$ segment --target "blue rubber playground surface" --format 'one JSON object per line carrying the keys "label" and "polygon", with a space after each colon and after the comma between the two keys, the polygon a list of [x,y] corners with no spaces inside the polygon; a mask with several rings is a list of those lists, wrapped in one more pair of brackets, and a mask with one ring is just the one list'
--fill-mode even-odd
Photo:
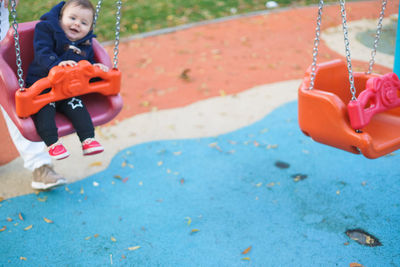
{"label": "blue rubber playground surface", "polygon": [[297,102],[291,102],[280,107],[259,122],[234,132],[210,138],[150,142],[128,148],[116,155],[107,169],[78,182],[50,191],[7,199],[0,203],[0,266],[348,266],[352,261],[367,266],[400,266],[400,213],[399,154],[395,153],[375,160],[371,160],[316,143],[301,133],[297,123]]}

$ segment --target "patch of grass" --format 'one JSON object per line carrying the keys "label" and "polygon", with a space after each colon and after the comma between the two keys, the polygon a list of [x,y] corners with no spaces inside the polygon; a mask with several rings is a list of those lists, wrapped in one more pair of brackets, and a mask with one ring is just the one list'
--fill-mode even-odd
{"label": "patch of grass", "polygon": [[[121,37],[189,23],[212,19],[255,11],[265,10],[265,6],[266,0],[165,0],[123,0],[121,28]],[[95,32],[97,34],[100,41],[111,40],[115,38],[115,24],[116,0],[104,0],[102,6]],[[37,0],[33,1],[25,0],[21,0],[17,9],[18,15],[18,21],[22,22],[34,20],[38,20],[40,16],[49,10],[60,1]],[[295,5],[304,5],[317,3],[319,0],[275,0],[280,6]],[[92,2],[96,7],[97,1],[93,0]]]}

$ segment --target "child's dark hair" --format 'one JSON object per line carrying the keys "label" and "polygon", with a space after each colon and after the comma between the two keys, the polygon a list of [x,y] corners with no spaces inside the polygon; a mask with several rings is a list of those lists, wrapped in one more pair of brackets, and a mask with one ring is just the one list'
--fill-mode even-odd
{"label": "child's dark hair", "polygon": [[66,7],[72,4],[74,4],[83,8],[91,10],[93,14],[93,18],[94,20],[95,13],[95,9],[93,5],[90,0],[67,0],[63,7],[62,8],[60,12],[60,18],[61,18]]}

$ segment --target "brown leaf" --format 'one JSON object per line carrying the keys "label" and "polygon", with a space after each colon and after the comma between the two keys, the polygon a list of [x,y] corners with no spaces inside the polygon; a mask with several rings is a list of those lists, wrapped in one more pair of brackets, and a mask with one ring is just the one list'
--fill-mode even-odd
{"label": "brown leaf", "polygon": [[0,228],[0,232],[4,231],[8,228],[6,226],[2,226],[4,227]]}
{"label": "brown leaf", "polygon": [[0,202],[1,202],[5,199],[3,197],[0,197]]}
{"label": "brown leaf", "polygon": [[249,253],[252,248],[252,246],[250,246],[241,253],[244,255],[246,254]]}
{"label": "brown leaf", "polygon": [[352,262],[354,263],[350,263],[350,267],[365,267],[361,264],[357,263]]}
{"label": "brown leaf", "polygon": [[24,219],[22,215],[22,213],[18,213],[20,214],[18,215],[20,220],[23,221],[24,221]]}
{"label": "brown leaf", "polygon": [[139,246],[132,246],[134,247],[129,247],[128,249],[129,251],[133,251],[138,249],[141,247]]}
{"label": "brown leaf", "polygon": [[33,226],[34,225],[30,225],[25,228],[23,229],[26,231],[30,230]]}
{"label": "brown leaf", "polygon": [[188,72],[192,71],[188,68],[187,68],[183,70],[179,77],[183,80],[186,81],[190,81],[191,79],[188,74],[190,73]]}
{"label": "brown leaf", "polygon": [[26,261],[28,259],[26,257],[22,257],[21,255],[20,260],[22,260]]}

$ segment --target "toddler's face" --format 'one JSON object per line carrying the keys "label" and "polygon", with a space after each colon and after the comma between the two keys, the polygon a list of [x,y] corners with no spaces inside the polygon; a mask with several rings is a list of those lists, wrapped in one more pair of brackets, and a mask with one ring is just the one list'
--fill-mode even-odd
{"label": "toddler's face", "polygon": [[90,30],[93,22],[93,15],[92,10],[72,4],[65,8],[62,16],[60,20],[60,24],[68,39],[72,41],[76,41],[85,37]]}

